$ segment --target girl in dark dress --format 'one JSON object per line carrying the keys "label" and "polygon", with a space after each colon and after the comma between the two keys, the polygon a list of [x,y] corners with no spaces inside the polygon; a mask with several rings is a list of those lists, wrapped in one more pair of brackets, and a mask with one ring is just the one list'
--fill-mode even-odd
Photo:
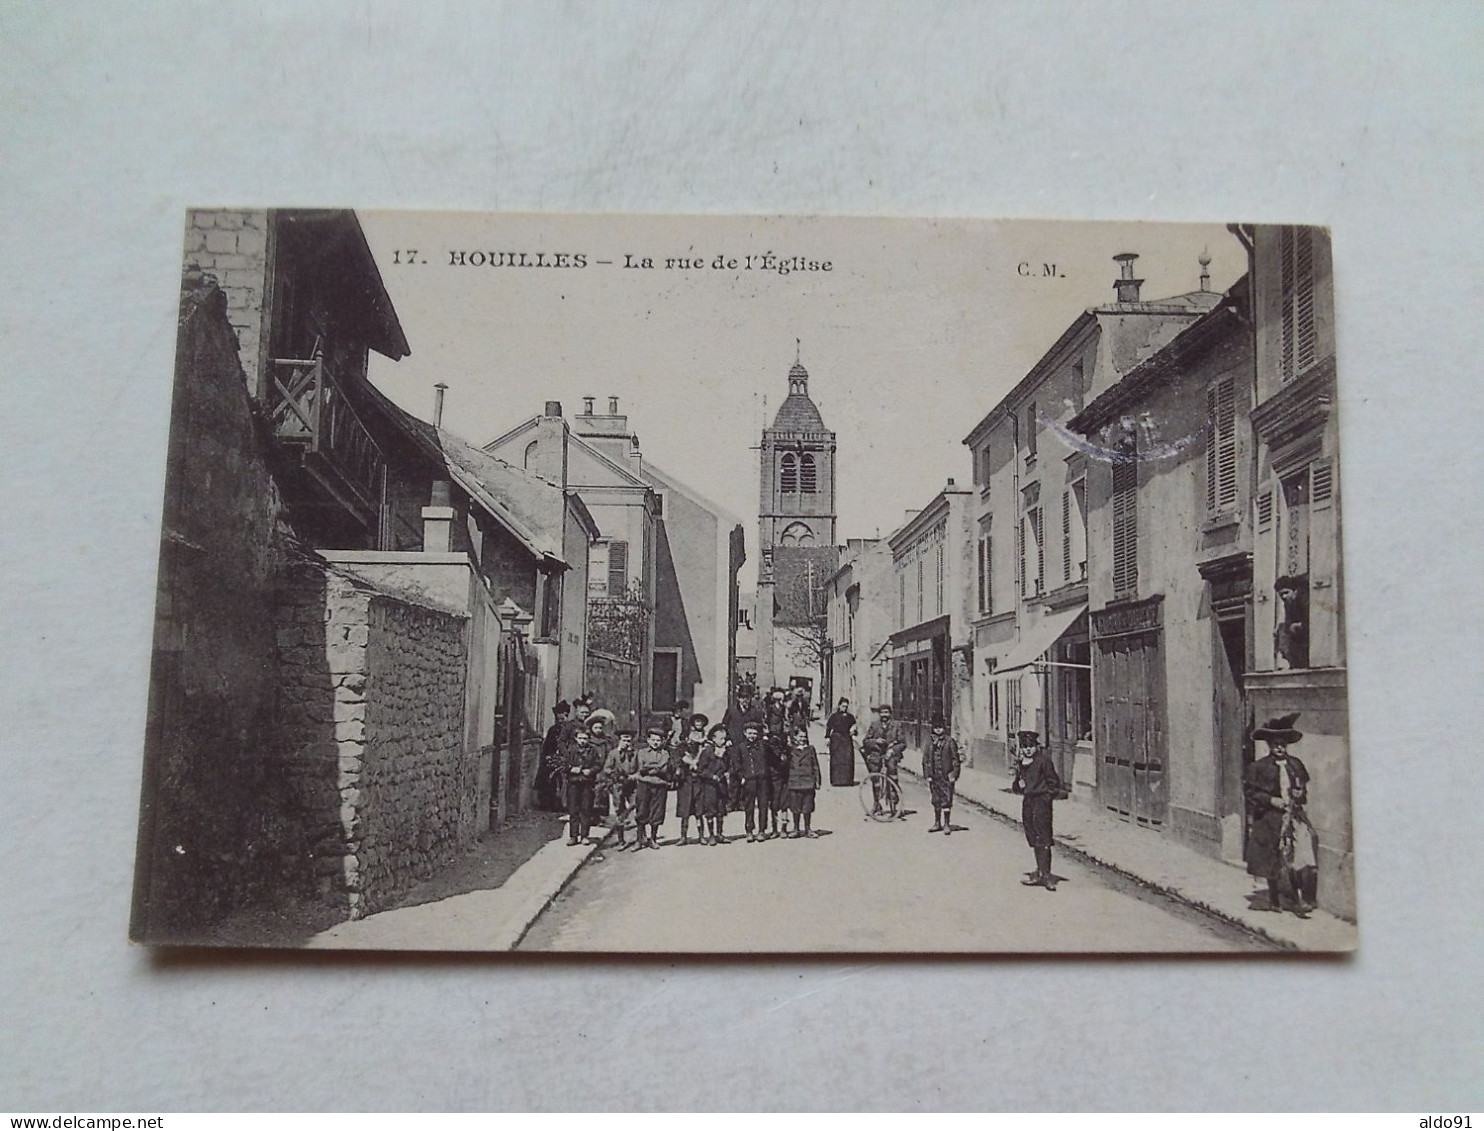
{"label": "girl in dark dress", "polygon": [[700,818],[702,825],[702,839],[704,839],[704,816],[698,806],[698,782],[696,771],[701,754],[707,746],[705,730],[708,720],[704,713],[691,716],[688,736],[671,753],[671,767],[676,789],[676,811],[681,823],[680,845],[690,844],[689,830],[692,817]]}
{"label": "girl in dark dress", "polygon": [[827,721],[826,734],[830,755],[830,782],[832,787],[851,786],[855,784],[854,772],[855,764],[854,730],[856,723],[855,716],[849,711],[849,700],[842,697],[836,710]]}

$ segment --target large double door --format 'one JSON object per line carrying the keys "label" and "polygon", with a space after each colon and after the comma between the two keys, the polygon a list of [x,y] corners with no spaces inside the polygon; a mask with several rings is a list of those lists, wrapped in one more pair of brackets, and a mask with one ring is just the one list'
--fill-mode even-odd
{"label": "large double door", "polygon": [[1094,683],[1098,696],[1096,749],[1099,757],[1098,794],[1101,805],[1124,821],[1149,827],[1161,827],[1166,820],[1167,792],[1166,774],[1165,687],[1160,630],[1156,628],[1144,631],[1122,633],[1097,640],[1094,653]]}

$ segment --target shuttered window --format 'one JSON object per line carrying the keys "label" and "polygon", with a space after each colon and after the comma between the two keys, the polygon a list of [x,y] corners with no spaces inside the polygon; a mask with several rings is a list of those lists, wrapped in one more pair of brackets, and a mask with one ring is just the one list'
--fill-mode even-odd
{"label": "shuttered window", "polygon": [[924,618],[924,564],[919,556],[916,566],[916,581],[917,589],[916,612],[917,622],[920,623]]}
{"label": "shuttered window", "polygon": [[1280,234],[1280,275],[1282,300],[1281,323],[1281,375],[1284,382],[1291,380],[1312,365],[1316,355],[1314,245],[1312,229],[1303,227],[1285,227]]}
{"label": "shuttered window", "polygon": [[1069,583],[1072,579],[1072,491],[1068,489],[1062,493],[1062,565],[1063,583]]}
{"label": "shuttered window", "polygon": [[944,549],[940,543],[935,549],[935,605],[936,615],[942,615],[945,610],[945,572]]}
{"label": "shuttered window", "polygon": [[780,489],[782,493],[797,493],[799,479],[797,459],[793,453],[787,453],[782,457],[781,466],[781,482]]}
{"label": "shuttered window", "polygon": [[626,541],[611,541],[609,545],[608,572],[608,593],[615,596],[625,593],[628,583],[628,554],[629,546]]}
{"label": "shuttered window", "polygon": [[1138,466],[1132,451],[1115,460],[1112,469],[1113,586],[1116,596],[1131,595],[1137,590],[1138,574],[1137,484]]}
{"label": "shuttered window", "polygon": [[1235,379],[1228,376],[1207,388],[1208,428],[1206,469],[1206,503],[1208,512],[1213,514],[1230,510],[1237,503],[1238,487],[1238,460],[1236,427]]}
{"label": "shuttered window", "polygon": [[1035,557],[1034,570],[1034,591],[1038,594],[1045,590],[1045,534],[1042,508],[1038,505],[1028,512],[1027,519],[1030,525],[1030,534],[1033,541]]}
{"label": "shuttered window", "polygon": [[1334,490],[1333,461],[1329,459],[1319,459],[1311,464],[1311,478],[1310,501],[1314,509],[1322,509],[1332,505]]}
{"label": "shuttered window", "polygon": [[978,608],[981,613],[989,613],[993,612],[992,538],[990,525],[986,522],[982,527],[978,543]]}
{"label": "shuttered window", "polygon": [[1036,405],[1033,400],[1025,409],[1025,441],[1026,459],[1028,463],[1034,460],[1037,454],[1037,418]]}
{"label": "shuttered window", "polygon": [[1272,526],[1274,514],[1274,497],[1271,485],[1265,485],[1256,500],[1256,524],[1259,531],[1268,530]]}
{"label": "shuttered window", "polygon": [[815,459],[813,455],[807,453],[802,456],[800,465],[801,469],[800,473],[801,489],[803,493],[817,493],[817,475]]}

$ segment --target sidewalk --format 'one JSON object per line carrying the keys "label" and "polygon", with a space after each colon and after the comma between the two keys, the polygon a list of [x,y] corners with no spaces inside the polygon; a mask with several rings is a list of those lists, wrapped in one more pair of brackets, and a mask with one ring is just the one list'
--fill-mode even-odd
{"label": "sidewalk", "polygon": [[[1056,803],[1054,819],[1057,847],[1087,862],[1118,873],[1181,902],[1254,933],[1285,949],[1318,952],[1350,952],[1358,946],[1357,926],[1319,909],[1306,921],[1290,914],[1253,910],[1248,898],[1261,889],[1266,900],[1265,885],[1239,867],[1205,856],[1166,837],[1110,818],[1088,803],[1072,800]],[[958,796],[1020,827],[1021,798],[1009,791],[1009,778],[965,767],[957,783]]]}
{"label": "sidewalk", "polygon": [[[512,951],[530,927],[592,855],[600,851],[600,845],[569,846],[564,837],[549,841],[497,888],[469,892],[426,903],[378,913],[359,920],[345,921],[317,934],[304,944],[307,948],[340,949],[490,951]],[[592,832],[602,842],[608,831],[597,825]]]}

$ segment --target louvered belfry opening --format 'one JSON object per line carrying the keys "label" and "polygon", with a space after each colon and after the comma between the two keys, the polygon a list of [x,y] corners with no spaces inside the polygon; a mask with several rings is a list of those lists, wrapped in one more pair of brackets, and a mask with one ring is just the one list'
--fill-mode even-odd
{"label": "louvered belfry opening", "polygon": [[817,472],[815,459],[812,454],[806,453],[800,459],[800,486],[803,493],[813,494],[817,492]]}
{"label": "louvered belfry opening", "polygon": [[799,474],[797,457],[792,453],[785,453],[781,461],[781,480],[780,489],[782,493],[787,494],[797,493],[799,488]]}

